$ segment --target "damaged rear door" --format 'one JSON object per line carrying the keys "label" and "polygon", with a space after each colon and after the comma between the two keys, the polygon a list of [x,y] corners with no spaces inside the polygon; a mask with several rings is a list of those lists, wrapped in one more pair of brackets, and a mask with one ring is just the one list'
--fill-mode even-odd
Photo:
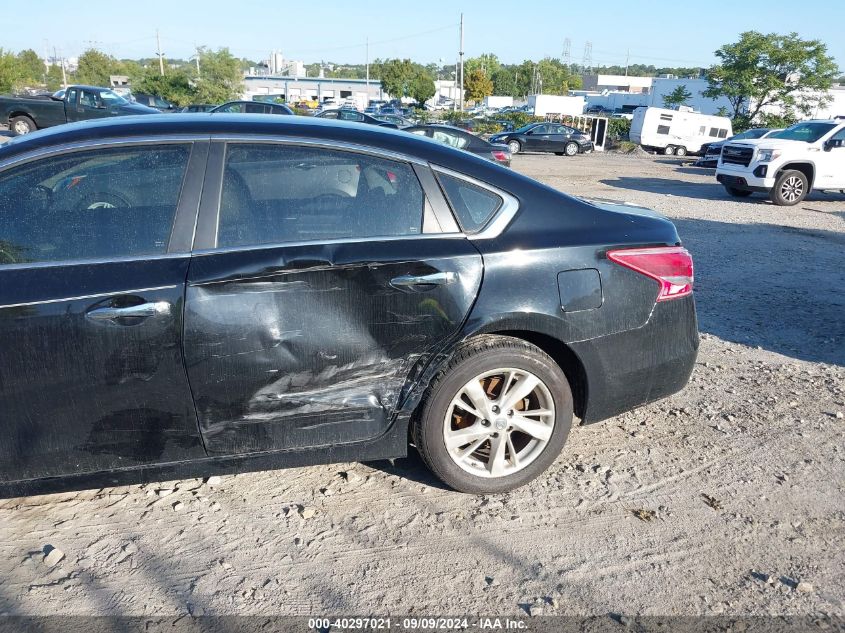
{"label": "damaged rear door", "polygon": [[389,428],[405,390],[428,359],[456,335],[480,289],[482,257],[463,236],[440,198],[432,202],[433,180],[427,166],[366,150],[283,142],[244,141],[213,144],[186,293],[185,354],[188,374],[207,452],[219,455],[319,446],[373,439]]}

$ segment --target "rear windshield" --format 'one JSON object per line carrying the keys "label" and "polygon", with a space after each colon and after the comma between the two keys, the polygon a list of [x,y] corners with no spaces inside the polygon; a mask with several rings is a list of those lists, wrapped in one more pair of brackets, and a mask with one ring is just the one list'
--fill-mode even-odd
{"label": "rear windshield", "polygon": [[808,143],[813,143],[835,128],[837,124],[822,122],[806,122],[796,124],[772,135],[770,138],[778,138],[787,140],[804,141]]}

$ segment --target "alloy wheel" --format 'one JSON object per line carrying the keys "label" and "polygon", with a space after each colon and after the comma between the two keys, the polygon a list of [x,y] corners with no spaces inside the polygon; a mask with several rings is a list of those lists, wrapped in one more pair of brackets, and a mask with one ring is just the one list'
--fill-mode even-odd
{"label": "alloy wheel", "polygon": [[555,423],[554,401],[548,387],[534,374],[521,369],[503,368],[485,372],[468,381],[457,393],[449,405],[444,420],[443,432],[445,445],[450,458],[464,471],[480,477],[496,478],[511,475],[525,468],[541,455],[551,438]]}
{"label": "alloy wheel", "polygon": [[780,192],[783,199],[789,202],[794,202],[798,200],[803,193],[804,184],[801,178],[797,176],[792,176],[786,179],[785,179],[781,186]]}

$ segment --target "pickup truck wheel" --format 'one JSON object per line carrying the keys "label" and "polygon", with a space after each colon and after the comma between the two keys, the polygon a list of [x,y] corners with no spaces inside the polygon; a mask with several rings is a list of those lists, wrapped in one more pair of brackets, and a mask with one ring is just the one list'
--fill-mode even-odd
{"label": "pickup truck wheel", "polygon": [[666,146],[663,150],[663,154],[669,156],[674,155],[675,151],[675,150],[674,146],[669,145],[671,146]]}
{"label": "pickup truck wheel", "polygon": [[412,437],[419,453],[432,472],[445,483],[458,491],[476,494],[500,493],[522,485],[535,478],[552,464],[562,449],[569,432],[573,415],[573,400],[567,379],[557,364],[537,347],[519,339],[502,336],[481,336],[470,340],[457,351],[447,366],[432,382],[412,424]]}
{"label": "pickup truck wheel", "polygon": [[775,205],[782,206],[792,206],[802,201],[806,196],[808,192],[809,186],[808,180],[805,174],[797,170],[786,170],[780,174],[777,178],[774,186],[770,193],[770,199]]}
{"label": "pickup truck wheel", "polygon": [[725,189],[729,196],[737,198],[742,198],[750,196],[753,193],[750,191],[739,189],[732,187],[726,186]]}
{"label": "pickup truck wheel", "polygon": [[11,119],[10,122],[10,129],[17,135],[24,135],[36,131],[37,128],[33,120],[25,116],[19,116]]}
{"label": "pickup truck wheel", "polygon": [[687,155],[687,149],[682,146],[678,146],[675,152],[676,156],[682,157]]}

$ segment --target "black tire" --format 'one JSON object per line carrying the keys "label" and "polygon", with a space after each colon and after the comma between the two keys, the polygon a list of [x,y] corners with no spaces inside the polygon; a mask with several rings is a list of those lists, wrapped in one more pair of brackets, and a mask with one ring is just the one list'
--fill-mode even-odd
{"label": "black tire", "polygon": [[26,116],[18,116],[10,119],[9,124],[9,128],[15,135],[20,136],[36,131],[37,127],[34,121],[30,118]]}
{"label": "black tire", "polygon": [[770,198],[773,203],[778,206],[792,206],[799,203],[805,198],[809,191],[809,183],[807,177],[803,172],[796,170],[785,170],[777,176],[774,186],[770,192]]}
{"label": "black tire", "polygon": [[564,152],[555,152],[555,155],[558,156],[563,156],[564,154]]}
{"label": "black tire", "polygon": [[728,186],[725,186],[725,189],[729,196],[737,198],[744,198],[750,196],[753,192],[732,187]]}
{"label": "black tire", "polygon": [[[573,400],[569,384],[563,372],[553,359],[538,348],[520,339],[505,336],[483,335],[471,339],[459,348],[447,365],[432,381],[412,422],[412,436],[417,449],[425,463],[440,480],[457,491],[475,494],[488,494],[504,492],[526,484],[546,470],[560,454],[570,431],[573,415]],[[451,402],[464,385],[478,375],[501,368],[512,368],[529,372],[541,380],[550,393],[554,406],[554,426],[546,445],[532,462],[512,474],[496,477],[486,477],[474,475],[457,465],[446,448],[444,426]]]}
{"label": "black tire", "polygon": [[674,155],[675,151],[675,147],[670,145],[663,148],[662,153],[665,155],[670,156]]}
{"label": "black tire", "polygon": [[564,151],[565,155],[570,156],[575,156],[579,153],[580,149],[577,143],[573,142],[570,142],[565,145]]}
{"label": "black tire", "polygon": [[687,155],[687,149],[683,146],[678,146],[675,150],[675,155],[679,157],[683,157]]}

